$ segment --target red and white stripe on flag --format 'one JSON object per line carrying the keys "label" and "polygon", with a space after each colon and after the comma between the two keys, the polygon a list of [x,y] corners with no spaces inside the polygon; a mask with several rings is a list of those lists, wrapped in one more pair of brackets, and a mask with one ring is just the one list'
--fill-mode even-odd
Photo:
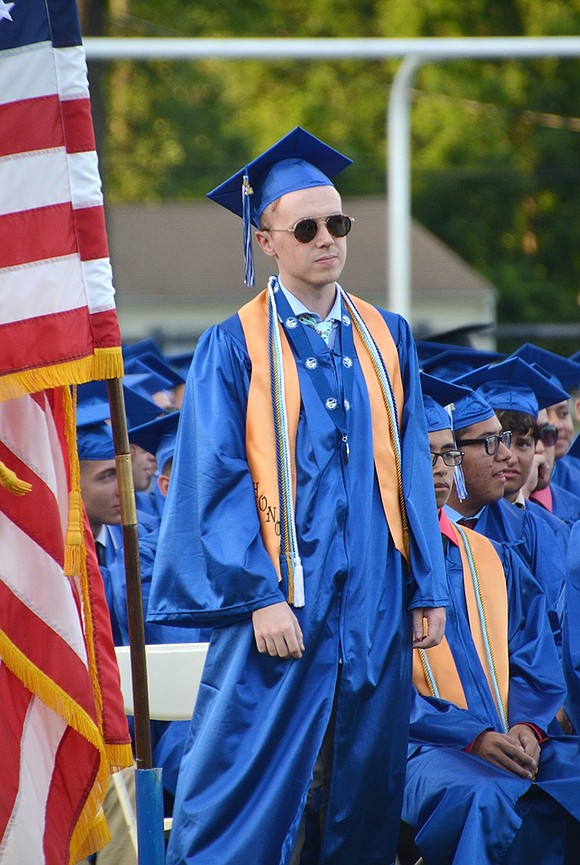
{"label": "red and white stripe on flag", "polygon": [[[103,704],[112,695],[101,693],[102,678],[96,668],[95,640],[99,625],[94,615],[89,573],[68,579],[63,568],[68,515],[70,474],[65,424],[73,409],[65,387],[0,403],[0,461],[31,489],[22,497],[0,485],[0,740],[2,744],[2,767],[0,789],[0,864],[14,865],[70,865],[104,844],[109,836],[100,809],[107,784],[112,754],[121,766],[131,764],[132,757],[118,684],[116,719],[105,720],[117,749],[108,752],[104,734]],[[108,645],[114,657],[109,625]]]}
{"label": "red and white stripe on flag", "polygon": [[120,337],[114,302],[114,290],[107,242],[101,186],[92,124],[86,64],[75,0],[0,0],[0,399],[62,384],[122,376]]}

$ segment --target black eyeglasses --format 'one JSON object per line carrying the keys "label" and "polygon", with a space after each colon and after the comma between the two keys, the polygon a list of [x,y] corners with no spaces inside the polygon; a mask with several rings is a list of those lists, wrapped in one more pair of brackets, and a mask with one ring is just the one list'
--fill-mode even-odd
{"label": "black eyeglasses", "polygon": [[463,459],[464,453],[458,450],[449,450],[442,452],[431,452],[431,457],[432,465],[434,468],[440,456],[444,464],[449,467],[461,465]]}
{"label": "black eyeglasses", "polygon": [[483,438],[471,439],[465,439],[457,440],[457,444],[461,446],[468,445],[484,445],[487,455],[494,456],[498,451],[501,442],[505,447],[509,449],[511,443],[512,435],[512,431],[505,431],[498,435],[490,435]]}
{"label": "black eyeglasses", "polygon": [[305,244],[310,242],[316,237],[319,225],[324,223],[328,231],[333,237],[340,238],[344,237],[349,233],[355,218],[339,213],[321,219],[309,218],[301,219],[291,228],[268,228],[263,230],[272,231],[284,231],[293,233],[296,240],[301,243]]}
{"label": "black eyeglasses", "polygon": [[541,440],[544,445],[548,447],[555,446],[557,442],[559,434],[559,430],[555,425],[546,423],[539,426],[538,431],[538,439]]}

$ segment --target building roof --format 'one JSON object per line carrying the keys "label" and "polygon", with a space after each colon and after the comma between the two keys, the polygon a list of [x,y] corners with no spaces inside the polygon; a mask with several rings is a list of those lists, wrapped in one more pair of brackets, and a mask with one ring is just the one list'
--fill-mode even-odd
{"label": "building roof", "polygon": [[[209,201],[197,200],[189,202],[114,205],[107,208],[107,225],[119,311],[157,304],[192,307],[206,325],[208,320],[219,320],[237,310],[253,294],[243,285],[243,254],[239,219]],[[412,272],[412,319],[423,323],[422,331],[494,320],[495,290],[489,282],[425,228],[414,221],[411,228]],[[381,197],[345,198],[343,209],[357,220],[348,240],[348,258],[341,282],[346,289],[370,302],[384,307],[388,305],[385,199]],[[271,260],[256,250],[256,287],[263,286],[272,271]],[[449,320],[449,308],[458,308],[459,317]],[[442,314],[437,320],[436,312],[440,307]]]}

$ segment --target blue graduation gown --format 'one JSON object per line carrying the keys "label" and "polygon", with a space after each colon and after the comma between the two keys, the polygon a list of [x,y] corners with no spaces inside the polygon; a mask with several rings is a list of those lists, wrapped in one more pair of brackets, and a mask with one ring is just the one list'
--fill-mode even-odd
{"label": "blue graduation gown", "polygon": [[[340,438],[317,394],[302,360],[296,360],[302,398],[296,446],[297,483],[296,526],[305,577],[305,607],[295,610],[307,647],[301,660],[284,660],[257,653],[250,614],[254,609],[285,600],[261,538],[253,484],[246,461],[245,429],[250,363],[238,315],[205,333],[198,345],[187,382],[168,497],[162,521],[148,615],[153,621],[214,625],[202,682],[179,777],[167,864],[272,865],[289,862],[314,765],[330,719],[340,658],[343,666],[337,696],[333,770],[321,863],[370,865],[394,862],[401,803],[411,687],[411,623],[408,606],[440,606],[446,603],[445,581],[414,344],[407,324],[395,314],[383,313],[397,345],[406,400],[401,423],[403,482],[411,533],[411,573],[392,542],[382,507],[374,468],[370,410],[365,382],[355,356],[349,421],[350,461],[345,466]],[[343,386],[343,320],[331,352],[314,332],[308,331],[312,352],[340,390]]]}
{"label": "blue graduation gown", "polygon": [[565,674],[568,685],[568,700],[565,707],[576,732],[580,732],[580,632],[579,628],[580,616],[580,521],[572,529],[570,539],[568,559],[564,624],[563,657]]}
{"label": "blue graduation gown", "polygon": [[567,454],[563,457],[555,461],[551,479],[552,482],[565,489],[577,496],[580,496],[580,438],[577,434]]}
{"label": "blue graduation gown", "polygon": [[549,619],[556,644],[560,652],[562,641],[560,612],[565,585],[565,553],[562,546],[562,542],[547,522],[527,508],[521,509],[504,499],[502,499],[485,507],[475,526],[476,531],[495,541],[510,543],[515,551],[533,575],[545,593]]}
{"label": "blue graduation gown", "polygon": [[[517,801],[533,786],[532,782],[509,773],[464,750],[483,730],[504,731],[470,632],[463,583],[463,571],[458,546],[450,543],[445,553],[450,593],[446,634],[465,694],[467,710],[434,697],[423,697],[414,689],[410,729],[409,754],[402,819],[419,829],[414,840],[428,865],[502,864],[522,822]],[[529,572],[506,545],[496,545],[507,579],[509,676],[508,725],[529,722],[545,732],[564,699],[565,687],[556,650],[550,634],[543,594]],[[580,738],[560,737],[543,742],[536,784],[576,819],[580,819]],[[535,848],[535,865],[552,862],[552,849],[558,842],[548,833]]]}
{"label": "blue graduation gown", "polygon": [[552,494],[552,512],[559,518],[572,524],[580,518],[580,496],[557,484],[551,481],[550,487]]}

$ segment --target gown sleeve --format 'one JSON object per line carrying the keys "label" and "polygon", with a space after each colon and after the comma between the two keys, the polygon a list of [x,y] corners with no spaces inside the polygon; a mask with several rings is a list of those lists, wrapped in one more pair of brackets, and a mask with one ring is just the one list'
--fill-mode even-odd
{"label": "gown sleeve", "polygon": [[283,601],[276,572],[261,538],[253,484],[246,458],[245,437],[247,395],[250,377],[250,366],[241,329],[230,325],[213,327],[201,338],[195,353],[187,382],[178,431],[171,481],[161,524],[148,609],[148,621],[172,623],[179,625],[222,625],[249,616],[254,609]]}

